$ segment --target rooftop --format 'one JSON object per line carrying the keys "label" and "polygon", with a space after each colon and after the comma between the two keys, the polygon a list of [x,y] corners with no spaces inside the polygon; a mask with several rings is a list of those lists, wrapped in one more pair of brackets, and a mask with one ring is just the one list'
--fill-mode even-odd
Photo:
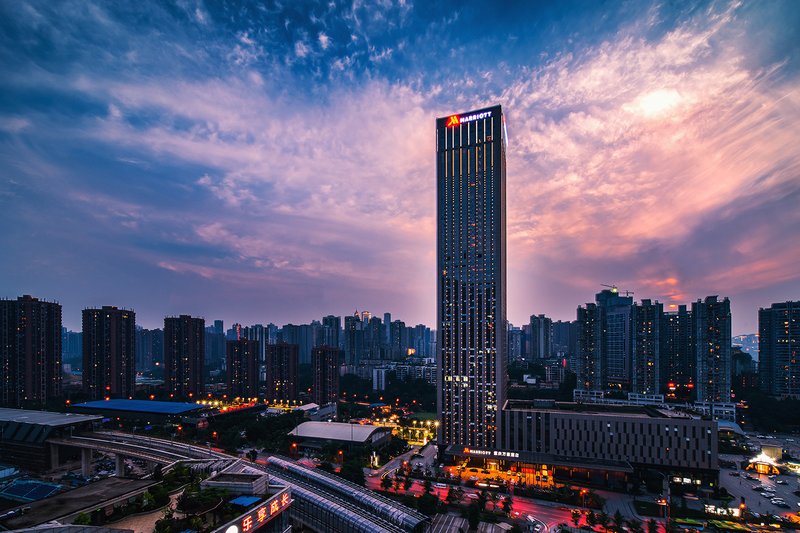
{"label": "rooftop", "polygon": [[101,416],[70,413],[63,413],[17,409],[4,408],[0,408],[0,422],[13,422],[21,424],[29,424],[56,427],[62,427],[84,422],[99,420]]}
{"label": "rooftop", "polygon": [[594,404],[590,403],[560,402],[551,401],[549,402],[544,402],[536,400],[508,400],[504,409],[521,410],[535,410],[561,412],[573,412],[577,414],[599,414],[617,416],[651,418],[670,418],[674,415],[667,415],[659,410],[651,406]]}
{"label": "rooftop", "polygon": [[110,400],[104,400],[92,401],[80,404],[77,404],[73,407],[100,411],[104,410],[146,413],[150,414],[173,415],[184,414],[192,411],[206,409],[208,407],[198,404],[192,403],[170,402],[142,400],[112,399]]}
{"label": "rooftop", "polygon": [[364,425],[332,422],[323,422],[309,421],[299,425],[287,435],[295,437],[354,442],[366,442],[375,432],[382,431],[391,431],[391,429],[379,426]]}

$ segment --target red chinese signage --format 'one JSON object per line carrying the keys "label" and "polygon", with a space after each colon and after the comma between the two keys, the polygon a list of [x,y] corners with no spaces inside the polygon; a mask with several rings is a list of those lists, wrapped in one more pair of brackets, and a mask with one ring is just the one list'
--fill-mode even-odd
{"label": "red chinese signage", "polygon": [[218,532],[231,533],[253,533],[258,530],[261,526],[270,521],[286,509],[291,504],[291,496],[287,489],[275,495],[268,500],[251,509],[246,513],[227,525],[217,530]]}

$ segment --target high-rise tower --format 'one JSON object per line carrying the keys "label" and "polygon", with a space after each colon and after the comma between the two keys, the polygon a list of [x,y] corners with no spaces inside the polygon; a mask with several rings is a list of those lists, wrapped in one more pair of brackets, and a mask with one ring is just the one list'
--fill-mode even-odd
{"label": "high-rise tower", "polygon": [[[205,319],[186,315],[181,315],[177,317],[164,317],[164,376],[166,390],[173,396],[179,398],[192,397],[202,394],[204,390],[203,378],[204,374],[205,344]],[[237,340],[241,339],[241,328],[234,328],[237,332]]]}
{"label": "high-rise tower", "polygon": [[133,311],[110,306],[104,306],[98,309],[84,309],[82,313],[83,335],[83,372],[82,377],[84,393],[92,400],[102,399],[106,397],[131,398],[135,391],[135,315]]}
{"label": "high-rise tower", "polygon": [[457,444],[466,446],[499,447],[501,434],[499,411],[505,401],[507,376],[506,329],[506,220],[505,216],[506,142],[504,119],[501,106],[436,119],[437,209],[437,259],[438,411],[440,423],[438,439],[441,446]]}
{"label": "high-rise tower", "polygon": [[62,390],[62,334],[61,329],[62,309],[59,303],[42,301],[26,295],[13,300],[0,300],[0,406],[15,407],[24,407],[43,406],[49,401],[60,398]]}

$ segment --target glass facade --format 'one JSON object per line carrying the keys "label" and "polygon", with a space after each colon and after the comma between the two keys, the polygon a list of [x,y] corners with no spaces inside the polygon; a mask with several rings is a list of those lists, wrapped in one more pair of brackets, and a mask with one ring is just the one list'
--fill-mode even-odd
{"label": "glass facade", "polygon": [[506,325],[505,131],[501,106],[484,109],[438,119],[436,124],[437,154],[437,310],[439,345],[438,411],[441,423],[438,437],[440,445],[496,446],[499,442],[500,434],[498,410],[505,400],[507,355],[506,350]]}

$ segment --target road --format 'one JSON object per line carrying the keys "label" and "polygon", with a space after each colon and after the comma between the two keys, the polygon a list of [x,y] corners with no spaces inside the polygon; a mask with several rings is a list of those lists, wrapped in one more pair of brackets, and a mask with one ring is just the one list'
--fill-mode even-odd
{"label": "road", "polygon": [[[547,531],[562,523],[571,523],[571,508],[561,504],[540,501],[518,496],[512,496],[512,514],[524,521],[529,514],[543,524]],[[424,493],[423,482],[415,480],[407,492],[401,487],[397,493],[411,495],[419,497]],[[475,501],[473,494],[478,495],[479,490],[463,487],[464,495],[460,503],[465,506]],[[367,477],[366,487],[372,490],[378,491],[382,490],[380,486],[380,476]],[[433,494],[444,502],[449,489],[433,487]],[[490,501],[486,506],[490,511],[493,505]],[[502,505],[501,501],[497,502],[498,509]],[[389,492],[395,492],[393,488]]]}

